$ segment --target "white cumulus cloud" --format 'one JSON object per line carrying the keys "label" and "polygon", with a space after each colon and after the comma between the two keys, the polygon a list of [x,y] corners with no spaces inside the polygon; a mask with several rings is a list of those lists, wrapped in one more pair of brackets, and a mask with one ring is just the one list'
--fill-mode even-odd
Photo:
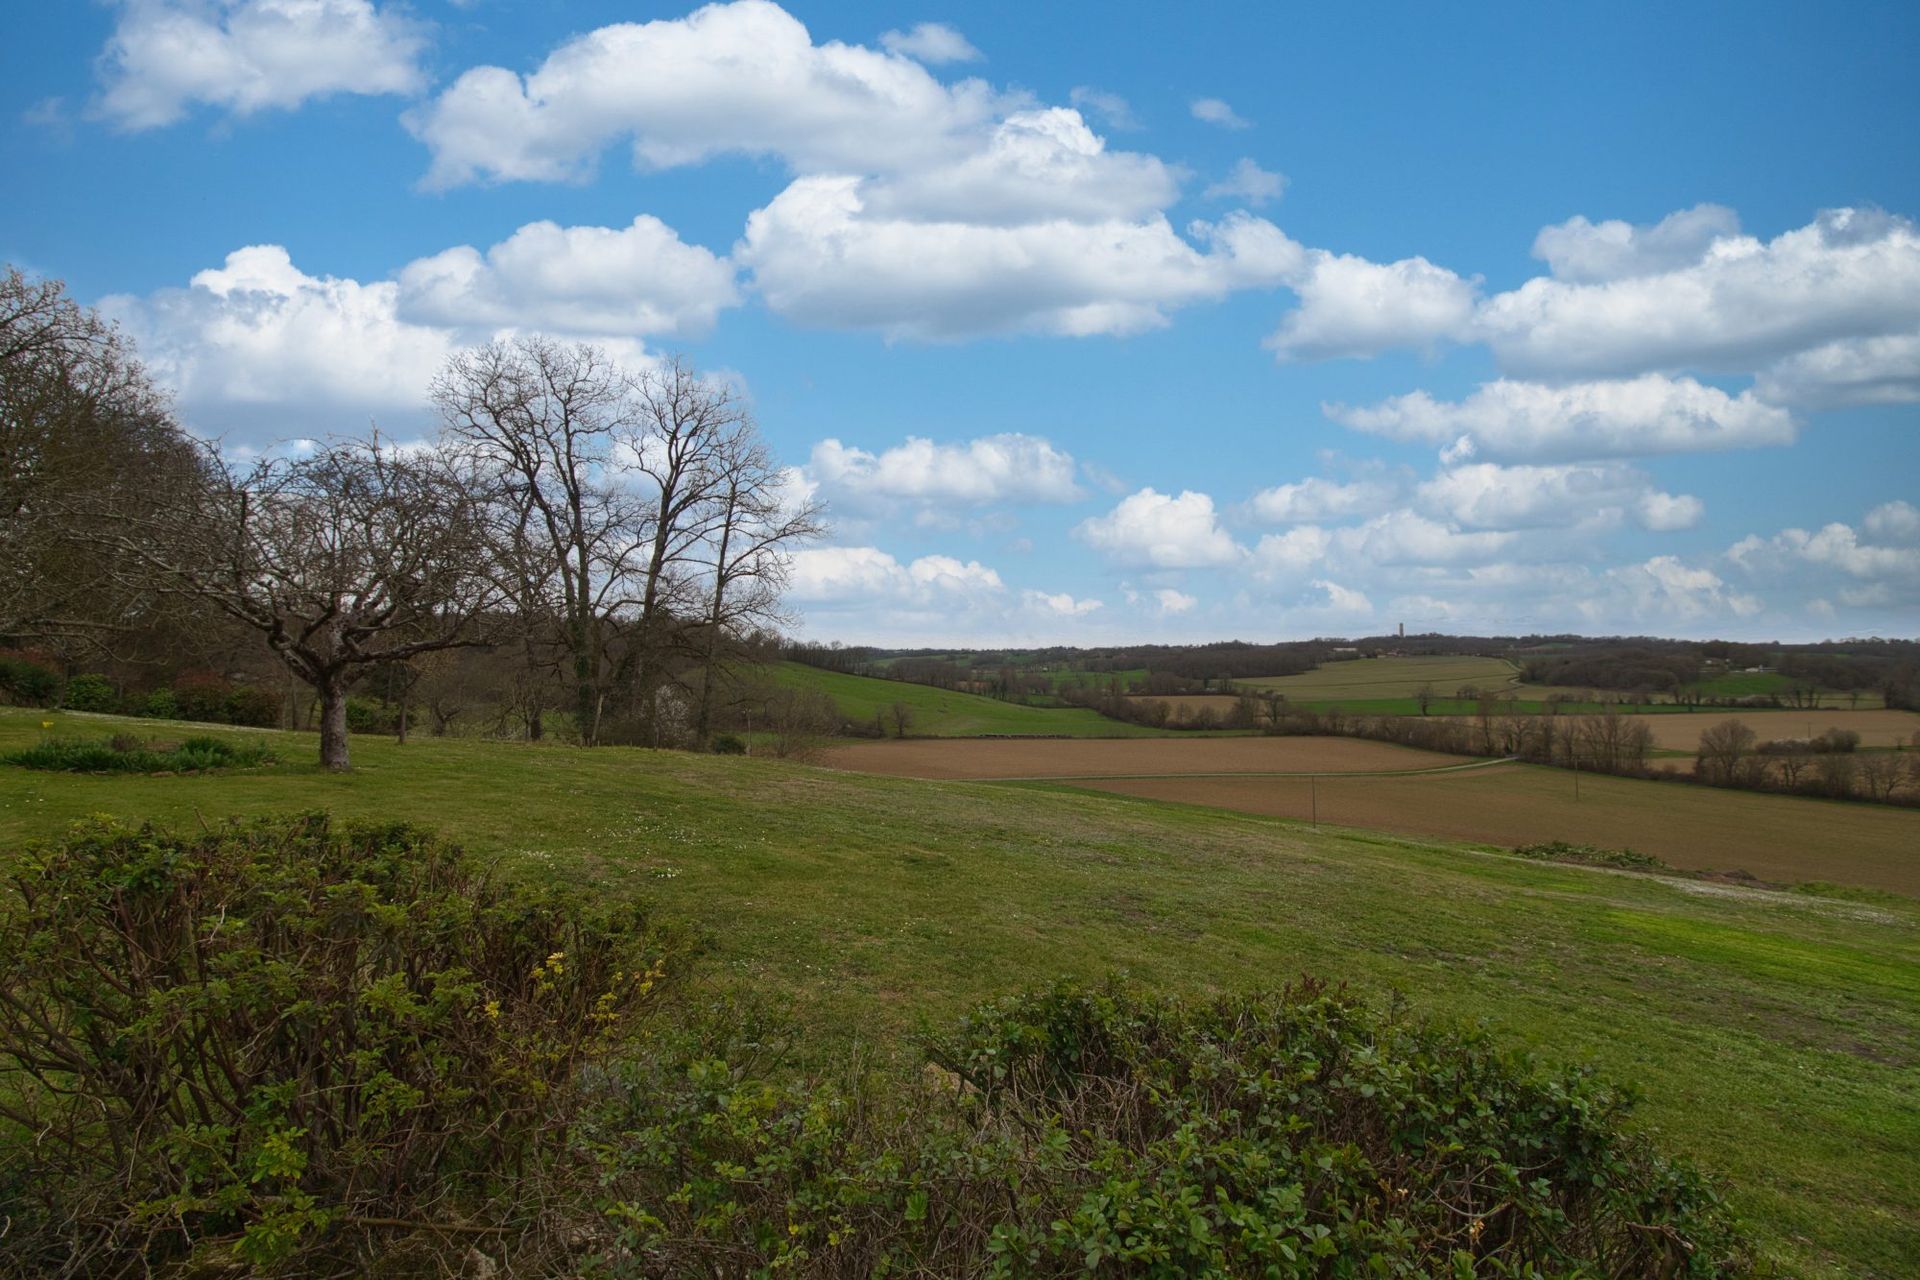
{"label": "white cumulus cloud", "polygon": [[1238,130],[1250,127],[1251,122],[1243,118],[1225,101],[1216,97],[1207,97],[1193,101],[1190,105],[1190,112],[1195,119],[1223,128]]}
{"label": "white cumulus cloud", "polygon": [[979,60],[983,55],[961,33],[949,26],[935,22],[923,22],[906,31],[889,30],[880,37],[881,44],[888,50],[928,65],[938,65]]}
{"label": "white cumulus cloud", "polygon": [[1175,569],[1217,566],[1237,561],[1244,553],[1220,523],[1210,495],[1188,490],[1175,496],[1144,488],[1122,499],[1109,513],[1087,519],[1075,528],[1075,536],[1117,563],[1130,566]]}
{"label": "white cumulus cloud", "polygon": [[424,28],[397,6],[378,7],[369,0],[126,0],[100,60],[103,88],[94,109],[122,130],[143,130],[175,123],[198,103],[244,116],[270,108],[292,109],[311,99],[337,94],[412,94],[426,84],[419,62],[427,42]]}
{"label": "white cumulus cloud", "polygon": [[1734,396],[1691,379],[1649,374],[1635,378],[1554,385],[1505,379],[1486,384],[1460,402],[1440,402],[1422,390],[1368,407],[1324,406],[1331,419],[1351,428],[1400,440],[1455,447],[1454,455],[1530,460],[1574,460],[1789,444],[1795,437],[1795,421],[1787,410],[1759,401],[1749,390]]}

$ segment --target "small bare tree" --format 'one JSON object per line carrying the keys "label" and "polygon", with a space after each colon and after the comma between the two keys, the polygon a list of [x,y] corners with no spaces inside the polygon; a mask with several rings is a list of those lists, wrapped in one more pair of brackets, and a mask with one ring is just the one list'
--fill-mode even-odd
{"label": "small bare tree", "polygon": [[1745,723],[1737,719],[1728,719],[1710,727],[1702,733],[1697,751],[1696,770],[1704,780],[1716,785],[1735,786],[1741,778],[1745,760],[1754,747],[1756,735]]}
{"label": "small bare tree", "polygon": [[320,759],[329,770],[348,769],[347,692],[367,668],[473,642],[476,621],[500,598],[488,561],[478,501],[467,482],[436,455],[396,453],[376,439],[336,442],[306,457],[266,459],[242,470],[210,450],[207,486],[134,516],[103,511],[98,540],[124,572],[137,573],[159,590],[200,598],[260,633],[293,674],[313,688],[321,704]]}

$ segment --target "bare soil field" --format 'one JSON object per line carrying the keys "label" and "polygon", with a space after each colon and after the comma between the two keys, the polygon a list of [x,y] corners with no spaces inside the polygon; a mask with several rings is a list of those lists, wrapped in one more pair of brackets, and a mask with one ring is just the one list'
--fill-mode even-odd
{"label": "bare soil field", "polygon": [[1417,770],[1472,763],[1472,759],[1363,740],[1313,737],[1194,738],[1190,739],[899,739],[831,748],[820,755],[819,764],[853,771],[930,779],[976,780],[1021,778],[1134,777],[1176,774],[1358,773]]}
{"label": "bare soil field", "polygon": [[1319,823],[1508,846],[1556,839],[1652,854],[1679,868],[1704,871],[1743,871],[1773,882],[1831,881],[1920,896],[1920,810],[1720,790],[1681,784],[1581,775],[1577,804],[1570,772],[1537,766],[1497,765],[1488,768],[1422,776],[1319,778],[1310,791],[1306,778],[1112,779],[1074,784],[1095,790],[1305,820],[1316,803]]}

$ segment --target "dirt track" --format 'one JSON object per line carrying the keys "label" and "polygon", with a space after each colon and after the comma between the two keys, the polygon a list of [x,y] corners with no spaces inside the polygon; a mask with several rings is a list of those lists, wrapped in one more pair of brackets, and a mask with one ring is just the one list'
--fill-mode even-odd
{"label": "dirt track", "polygon": [[1090,789],[1262,814],[1305,819],[1316,801],[1320,823],[1377,829],[1419,836],[1510,846],[1557,839],[1653,854],[1675,866],[1691,870],[1744,871],[1769,881],[1788,883],[1821,880],[1874,887],[1920,896],[1920,811],[1859,803],[1837,802],[1583,775],[1577,804],[1570,772],[1534,766],[1496,765],[1486,769],[1407,777],[1319,778],[1311,791],[1305,779],[1202,778],[1124,779],[1075,783]]}
{"label": "dirt track", "polygon": [[1173,739],[906,739],[831,748],[820,757],[822,765],[855,771],[932,779],[990,779],[1187,774],[1358,773],[1424,769],[1471,763],[1467,758],[1420,751],[1366,740],[1298,737]]}

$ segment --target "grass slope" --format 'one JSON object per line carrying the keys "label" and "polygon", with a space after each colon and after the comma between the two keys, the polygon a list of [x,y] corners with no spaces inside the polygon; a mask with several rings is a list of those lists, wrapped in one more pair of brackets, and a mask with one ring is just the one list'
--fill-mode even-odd
{"label": "grass slope", "polygon": [[[343,816],[403,816],[438,825],[516,874],[584,882],[607,894],[642,893],[712,932],[707,973],[752,984],[803,1022],[806,1052],[825,1053],[859,1035],[891,1045],[926,1018],[945,1019],[979,997],[1057,974],[1092,976],[1119,967],[1164,990],[1276,984],[1304,970],[1351,980],[1372,994],[1399,989],[1421,1010],[1487,1020],[1507,1039],[1645,1086],[1644,1122],[1733,1182],[1733,1200],[1786,1268],[1811,1275],[1904,1276],[1920,1250],[1920,912],[1911,902],[1825,900],[1534,863],[1426,842],[1306,828],[1286,821],[1026,785],[927,782],[837,773],[763,760],[458,741],[355,739],[356,773],[335,777],[306,764],[311,738],[284,738],[273,773],[114,779],[8,771],[0,779],[0,847],[8,848],[96,812],[191,823],[200,816],[324,806]],[[0,712],[0,751],[32,743],[40,713]]]}
{"label": "grass slope", "polygon": [[891,731],[891,707],[898,701],[912,708],[908,736],[959,737],[990,735],[1026,735],[1092,737],[1159,737],[1161,732],[1120,722],[1083,707],[1044,708],[1019,705],[971,693],[944,690],[915,683],[832,672],[788,661],[769,669],[774,679],[787,687],[824,693],[831,698],[850,722],[872,724],[877,714],[887,712]]}

